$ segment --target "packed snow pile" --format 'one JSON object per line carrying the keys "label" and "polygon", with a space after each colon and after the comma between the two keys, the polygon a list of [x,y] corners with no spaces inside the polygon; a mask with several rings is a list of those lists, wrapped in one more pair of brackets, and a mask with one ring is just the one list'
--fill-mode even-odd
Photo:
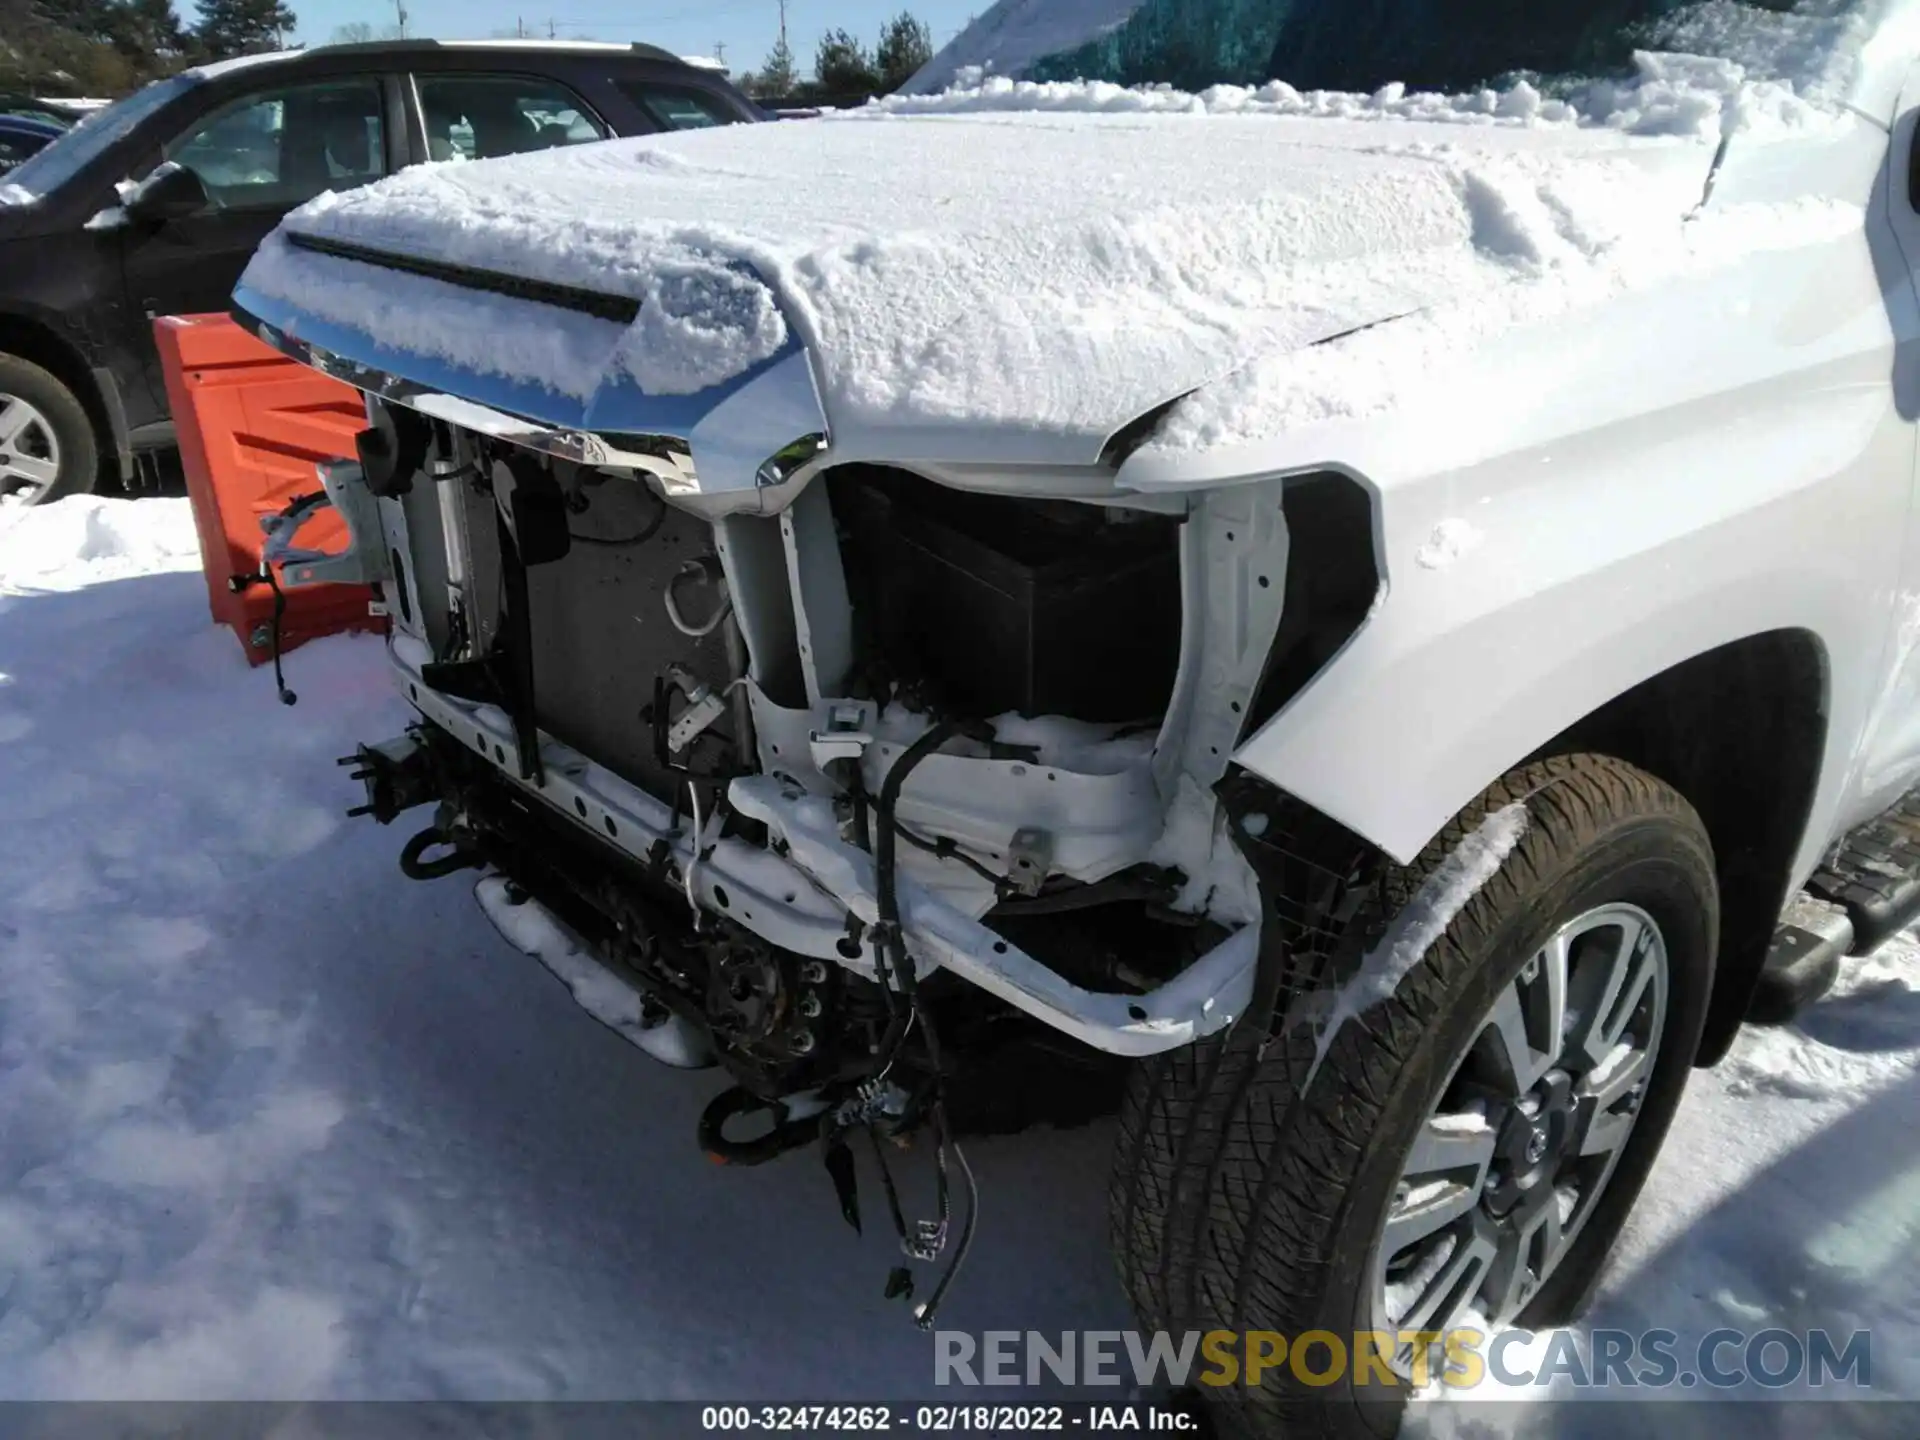
{"label": "packed snow pile", "polygon": [[1590,125],[1636,134],[1703,137],[1817,127],[1831,119],[1833,109],[1787,82],[1757,78],[1739,63],[1709,54],[1641,52],[1635,56],[1635,74],[1628,79],[1588,81],[1557,96],[1522,78],[1502,89],[1483,88],[1464,94],[1423,93],[1392,83],[1371,94],[1301,90],[1279,79],[1254,88],[1221,83],[1194,95],[1168,86],[1130,87],[1103,81],[1027,81],[963,70],[952,88],[933,94],[897,94],[872,102],[866,110],[899,115],[1002,113],[1021,111],[1204,115],[1233,114],[1509,126]]}
{"label": "packed snow pile", "polygon": [[0,510],[0,595],[46,589],[68,589],[129,575],[199,569],[201,561],[192,515],[185,502],[137,507],[94,496],[76,496],[30,509]]}

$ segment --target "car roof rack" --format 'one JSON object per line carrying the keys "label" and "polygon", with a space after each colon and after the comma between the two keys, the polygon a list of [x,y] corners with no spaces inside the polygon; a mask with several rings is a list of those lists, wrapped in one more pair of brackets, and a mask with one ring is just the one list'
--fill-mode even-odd
{"label": "car roof rack", "polygon": [[662,47],[644,42],[617,42],[536,38],[501,37],[471,40],[399,39],[322,45],[296,53],[309,55],[350,51],[370,55],[419,53],[448,49],[498,50],[616,51],[677,65],[688,64],[681,56]]}

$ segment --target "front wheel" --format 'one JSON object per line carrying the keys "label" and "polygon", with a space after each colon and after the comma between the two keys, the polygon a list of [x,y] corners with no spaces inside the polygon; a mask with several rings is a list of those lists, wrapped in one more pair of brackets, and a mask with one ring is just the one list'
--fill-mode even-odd
{"label": "front wheel", "polygon": [[[1380,882],[1375,926],[1335,993],[1297,998],[1274,1025],[1318,1032],[1306,1067],[1296,1046],[1274,1045],[1233,1098],[1198,1198],[1189,1319],[1195,1329],[1322,1336],[1258,1378],[1211,1391],[1230,1433],[1391,1435],[1410,1385],[1431,1375],[1441,1349],[1414,1333],[1563,1322],[1584,1302],[1653,1162],[1691,1070],[1711,987],[1719,908],[1711,847],[1697,815],[1676,791],[1607,756],[1570,756],[1528,765],[1504,778],[1434,841],[1413,866],[1388,871]],[[1194,1096],[1185,1108],[1205,1115],[1223,1102]]]}
{"label": "front wheel", "polygon": [[52,373],[16,356],[0,354],[0,508],[36,505],[93,489],[99,454],[93,428],[80,400]]}

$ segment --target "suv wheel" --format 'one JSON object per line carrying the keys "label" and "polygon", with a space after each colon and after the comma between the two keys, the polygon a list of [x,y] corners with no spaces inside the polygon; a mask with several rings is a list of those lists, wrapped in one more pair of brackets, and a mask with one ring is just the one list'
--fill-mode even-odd
{"label": "suv wheel", "polygon": [[[1210,1394],[1230,1434],[1392,1435],[1411,1380],[1436,1374],[1437,1353],[1401,1340],[1403,1332],[1563,1323],[1583,1304],[1652,1164],[1691,1071],[1711,987],[1719,915],[1712,850],[1699,818],[1677,792],[1625,763],[1586,754],[1540,762],[1511,773],[1470,807],[1410,866],[1384,876],[1365,956],[1328,1013],[1326,997],[1296,997],[1276,1025],[1316,1036],[1302,1066],[1298,1047],[1274,1043],[1263,1060],[1233,1061],[1258,1049],[1236,1033],[1221,1047],[1226,1063],[1155,1062],[1136,1075],[1131,1113],[1199,1120],[1191,1134],[1166,1124],[1124,1129],[1115,1187],[1136,1197],[1115,1239],[1123,1273],[1149,1325],[1323,1336],[1304,1353]],[[1155,1211],[1161,1195],[1186,1213],[1165,1216],[1174,1245],[1142,1248],[1141,1195]]]}
{"label": "suv wheel", "polygon": [[50,372],[15,356],[0,355],[0,508],[35,505],[94,488],[98,452],[92,426],[79,399]]}

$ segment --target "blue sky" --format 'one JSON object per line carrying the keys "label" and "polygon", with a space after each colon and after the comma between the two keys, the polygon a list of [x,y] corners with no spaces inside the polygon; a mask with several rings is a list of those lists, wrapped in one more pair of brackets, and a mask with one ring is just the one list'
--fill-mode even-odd
{"label": "blue sky", "polygon": [[[485,37],[524,22],[528,34],[546,36],[550,19],[558,36],[622,41],[643,39],[683,53],[714,54],[717,44],[724,44],[727,64],[737,72],[758,67],[779,32],[779,0],[657,0],[641,6],[613,0],[407,0],[409,34],[445,38]],[[885,19],[907,7],[930,25],[937,49],[993,0],[787,0],[788,37],[800,70],[809,70],[818,38],[827,30],[843,26],[872,46]],[[325,43],[336,26],[360,20],[379,27],[395,22],[394,0],[290,0],[300,23],[294,38],[309,44]]]}

